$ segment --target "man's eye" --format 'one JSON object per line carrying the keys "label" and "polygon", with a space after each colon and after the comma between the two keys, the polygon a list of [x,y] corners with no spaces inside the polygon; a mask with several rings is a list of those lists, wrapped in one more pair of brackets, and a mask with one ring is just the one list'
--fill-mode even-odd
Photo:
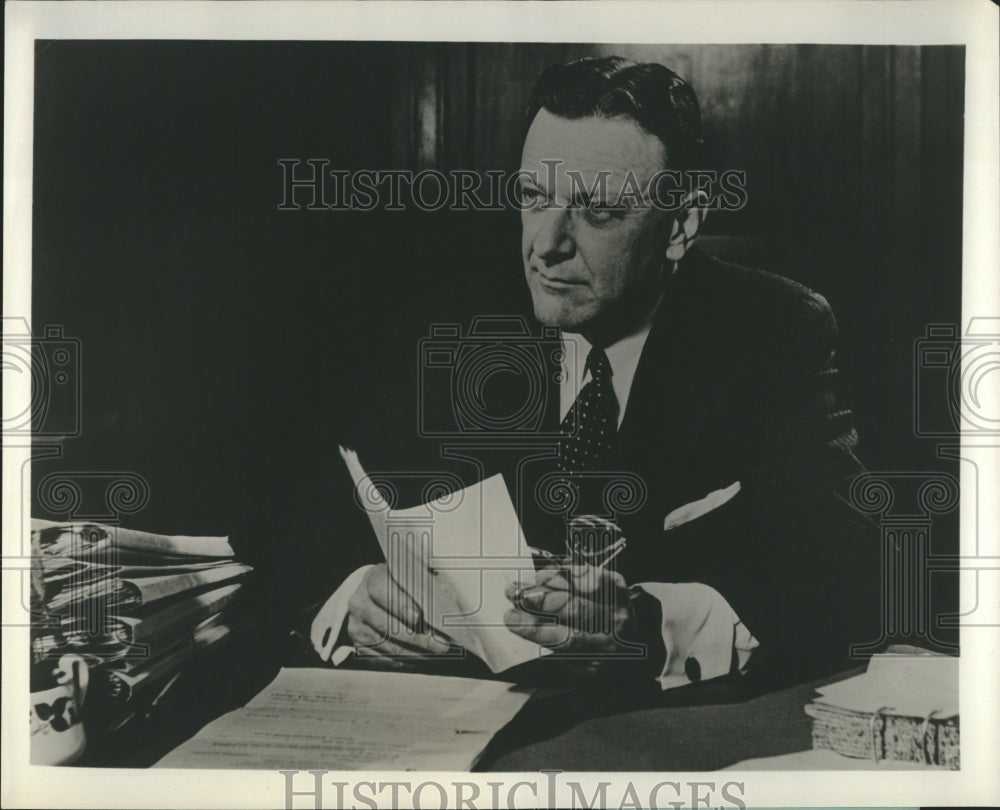
{"label": "man's eye", "polygon": [[622,218],[625,212],[624,206],[615,206],[606,202],[592,202],[586,207],[585,212],[587,220],[596,224],[601,224],[609,222],[613,220]]}
{"label": "man's eye", "polygon": [[519,194],[520,203],[523,208],[531,209],[536,207],[544,201],[544,195],[538,189],[527,187],[521,187]]}

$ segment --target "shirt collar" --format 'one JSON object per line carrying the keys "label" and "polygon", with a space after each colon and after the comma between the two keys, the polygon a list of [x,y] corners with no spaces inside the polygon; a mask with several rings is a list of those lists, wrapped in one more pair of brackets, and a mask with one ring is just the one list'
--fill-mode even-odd
{"label": "shirt collar", "polygon": [[[662,301],[662,294],[656,304],[634,330],[605,349],[612,371],[612,385],[619,403],[619,426],[622,421],[640,356]],[[564,418],[583,385],[589,380],[590,375],[586,368],[586,359],[593,345],[580,333],[562,332],[561,336],[563,349],[562,378],[560,402],[560,419]]]}

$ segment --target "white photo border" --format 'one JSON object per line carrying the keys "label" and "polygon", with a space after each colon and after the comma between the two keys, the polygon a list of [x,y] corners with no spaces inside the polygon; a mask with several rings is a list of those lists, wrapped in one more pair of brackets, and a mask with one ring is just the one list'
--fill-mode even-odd
{"label": "white photo border", "polygon": [[[6,3],[4,123],[4,317],[23,317],[31,311],[31,221],[34,43],[36,39],[340,40],[529,41],[716,44],[755,43],[892,44],[953,44],[966,46],[963,220],[963,325],[973,317],[1000,316],[997,270],[1000,265],[1000,154],[997,8],[986,0],[794,2],[524,2],[470,2],[409,0],[310,2],[13,2]],[[657,781],[742,781],[746,806],[968,805],[1000,803],[998,763],[1000,624],[1000,602],[984,606],[997,618],[995,628],[962,628],[961,705],[963,749],[961,771],[810,772],[671,773],[585,773],[560,775],[577,780],[591,796],[600,781],[631,782],[643,797]],[[3,669],[3,807],[177,807],[228,808],[285,807],[285,780],[278,772],[188,771],[61,768],[57,771],[29,765],[25,718],[28,693],[26,657],[29,646],[26,628],[5,627]],[[964,557],[1000,559],[1000,512],[996,500],[975,498],[975,493],[1000,492],[996,447],[978,440],[994,467],[978,469],[978,482],[966,463],[962,468],[961,549]],[[20,555],[29,512],[28,494],[20,485],[30,449],[5,440],[3,451],[3,537],[5,561]],[[421,774],[425,778],[479,783],[488,796],[488,780],[545,782],[543,773],[521,774]],[[31,395],[25,385],[5,374],[3,394],[4,415],[21,411]],[[402,780],[415,774],[331,774],[328,781]],[[19,588],[3,589],[4,617],[21,610]],[[522,791],[526,806],[544,806],[547,797]]]}

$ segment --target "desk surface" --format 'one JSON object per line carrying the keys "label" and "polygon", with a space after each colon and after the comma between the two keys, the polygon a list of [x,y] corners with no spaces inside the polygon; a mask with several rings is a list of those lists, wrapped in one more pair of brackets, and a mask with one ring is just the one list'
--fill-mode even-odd
{"label": "desk surface", "polygon": [[[815,686],[844,677],[840,675],[742,700],[731,684],[711,683],[676,690],[675,694],[665,694],[653,707],[616,711],[614,705],[606,707],[609,713],[594,717],[594,707],[573,706],[572,695],[525,707],[521,714],[493,743],[475,770],[506,771],[527,771],[548,768],[570,771],[694,771],[719,769],[750,758],[775,756],[811,748],[811,724],[802,707],[812,698]],[[567,721],[548,738],[539,738],[539,731],[546,723],[532,722],[532,713],[557,714],[564,711]],[[562,711],[556,707],[560,701],[564,704]]]}
{"label": "desk surface", "polygon": [[[810,721],[803,709],[816,686],[845,676],[840,675],[749,698],[739,684],[711,682],[648,696],[605,688],[550,694],[532,700],[513,721],[494,738],[476,767],[477,771],[535,771],[546,768],[574,771],[693,771],[718,769],[752,758],[776,756],[810,748]],[[231,651],[224,659],[179,682],[152,714],[110,738],[93,740],[79,765],[99,767],[148,767],[219,715],[243,705],[275,676],[278,667],[253,650]]]}

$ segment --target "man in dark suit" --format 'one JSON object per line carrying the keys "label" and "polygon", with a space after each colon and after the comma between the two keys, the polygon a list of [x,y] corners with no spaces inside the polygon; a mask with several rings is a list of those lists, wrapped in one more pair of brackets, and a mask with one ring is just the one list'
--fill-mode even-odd
{"label": "man in dark suit", "polygon": [[[852,415],[837,402],[834,356],[838,327],[824,298],[789,279],[716,261],[692,247],[705,214],[705,190],[693,185],[671,204],[658,204],[664,171],[697,169],[701,144],[698,105],[691,87],[665,67],[610,57],[552,67],[539,78],[530,106],[520,176],[524,284],[424,303],[395,325],[351,442],[367,466],[392,483],[398,507],[419,503],[425,493],[416,471],[446,471],[464,486],[501,471],[530,543],[552,553],[527,587],[509,588],[508,631],[578,660],[657,682],[663,688],[750,672],[782,682],[846,666],[851,644],[870,641],[877,616],[878,553],[873,529],[846,499],[851,480],[860,471]],[[418,603],[395,579],[372,541],[344,537],[335,546],[362,567],[329,583],[332,594],[312,624],[312,641],[323,658],[331,658],[339,638],[372,659],[395,666],[411,657],[444,654],[452,649],[448,639],[423,623]],[[447,373],[435,376],[426,364],[428,339],[443,340],[440,325],[453,325]],[[472,316],[485,316],[508,331],[485,341]],[[452,432],[427,430],[427,419],[442,415],[455,421]],[[564,559],[567,538],[577,553]]]}

